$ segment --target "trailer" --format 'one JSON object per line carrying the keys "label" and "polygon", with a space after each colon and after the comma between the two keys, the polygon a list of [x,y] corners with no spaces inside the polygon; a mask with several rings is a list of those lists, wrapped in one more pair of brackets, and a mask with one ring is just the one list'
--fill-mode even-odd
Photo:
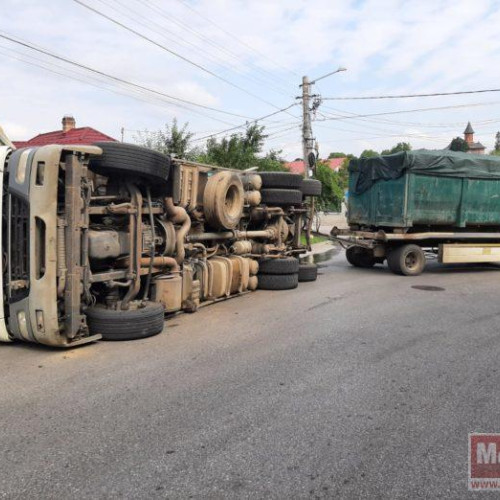
{"label": "trailer", "polygon": [[443,264],[500,262],[500,159],[492,156],[475,155],[445,150],[439,151],[415,150],[384,156],[354,160],[349,165],[348,229],[332,228],[331,237],[346,248],[346,257],[349,263],[356,267],[368,268],[386,261],[390,270],[397,274],[412,276],[421,274],[425,267],[427,255],[432,254]]}

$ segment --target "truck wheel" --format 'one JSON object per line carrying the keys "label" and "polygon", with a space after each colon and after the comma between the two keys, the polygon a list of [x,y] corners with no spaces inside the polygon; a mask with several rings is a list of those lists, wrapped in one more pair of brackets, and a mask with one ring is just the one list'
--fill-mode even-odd
{"label": "truck wheel", "polygon": [[350,264],[355,267],[366,268],[370,268],[374,266],[376,262],[372,252],[364,248],[355,246],[350,246],[346,251],[346,258],[349,263]]}
{"label": "truck wheel", "polygon": [[315,179],[302,179],[301,189],[303,196],[321,196],[322,192],[322,186],[321,182]]}
{"label": "truck wheel", "polygon": [[261,189],[262,203],[273,206],[289,205],[300,204],[302,203],[302,192],[297,189],[266,189]]}
{"label": "truck wheel", "polygon": [[204,212],[207,222],[213,227],[217,229],[222,228],[229,229],[233,229],[237,227],[243,214],[244,198],[244,193],[242,181],[237,174],[227,171],[223,171],[212,176],[208,179],[203,196],[203,202]]}
{"label": "truck wheel", "polygon": [[104,340],[131,340],[145,338],[158,334],[163,330],[164,324],[164,308],[162,304],[155,302],[147,302],[145,306],[124,311],[119,309],[107,309],[103,306],[96,306],[90,307],[85,311],[90,332],[93,334],[101,334]]}
{"label": "truck wheel", "polygon": [[258,274],[258,288],[266,290],[284,290],[293,289],[298,286],[298,273],[293,274],[284,274],[280,275],[268,274]]}
{"label": "truck wheel", "polygon": [[298,280],[300,282],[307,282],[316,281],[318,274],[318,268],[316,264],[308,264],[304,263],[299,265]]}
{"label": "truck wheel", "polygon": [[408,244],[396,248],[390,251],[387,257],[388,266],[391,271],[396,274],[408,276],[416,276],[421,274],[425,267],[426,262],[425,255],[421,247],[414,244]]}
{"label": "truck wheel", "polygon": [[170,171],[171,162],[169,157],[159,152],[135,145],[112,142],[98,142],[93,144],[103,149],[103,155],[92,157],[89,163],[90,170],[98,174],[108,176],[112,174],[130,174],[156,180],[167,181]]}
{"label": "truck wheel", "polygon": [[262,180],[262,187],[267,188],[300,189],[302,181],[302,176],[285,172],[258,172]]}
{"label": "truck wheel", "polygon": [[267,259],[263,259],[259,261],[259,274],[268,274],[279,275],[294,274],[299,272],[299,262],[297,258],[291,257],[285,257],[287,258]]}

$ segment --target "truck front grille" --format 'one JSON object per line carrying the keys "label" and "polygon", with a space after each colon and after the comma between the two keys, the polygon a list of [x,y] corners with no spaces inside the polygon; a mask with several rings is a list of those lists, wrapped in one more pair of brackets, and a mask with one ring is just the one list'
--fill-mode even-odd
{"label": "truck front grille", "polygon": [[18,300],[27,294],[29,286],[29,204],[22,199],[12,194],[10,196],[10,243],[10,277],[10,283],[9,284],[13,300]]}

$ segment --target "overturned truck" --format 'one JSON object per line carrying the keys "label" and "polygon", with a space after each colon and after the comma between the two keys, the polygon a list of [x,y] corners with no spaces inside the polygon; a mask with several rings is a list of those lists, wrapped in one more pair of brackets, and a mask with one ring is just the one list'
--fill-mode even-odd
{"label": "overturned truck", "polygon": [[181,311],[194,312],[199,306],[260,288],[278,290],[295,288],[299,281],[313,281],[318,273],[312,264],[299,264],[298,256],[306,250],[301,243],[301,231],[308,216],[307,199],[321,193],[321,185],[316,181],[281,172],[255,173],[220,168],[171,158],[163,154],[130,144],[100,143],[92,146],[67,146],[55,145],[15,150],[0,146],[3,221],[1,235],[3,258],[2,288],[4,295],[3,317],[0,321],[0,340],[6,342],[17,339],[54,346],[69,347],[101,339],[122,340],[147,337],[163,331],[164,315]]}

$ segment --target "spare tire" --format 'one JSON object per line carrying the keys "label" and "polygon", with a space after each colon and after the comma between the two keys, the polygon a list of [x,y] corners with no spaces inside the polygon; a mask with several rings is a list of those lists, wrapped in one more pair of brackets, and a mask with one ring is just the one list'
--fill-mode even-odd
{"label": "spare tire", "polygon": [[299,272],[299,262],[297,258],[291,257],[287,257],[283,258],[279,258],[273,259],[269,258],[260,260],[259,263],[259,274],[276,274],[274,275],[293,274]]}
{"label": "spare tire", "polygon": [[108,176],[112,174],[133,174],[137,176],[158,181],[167,181],[170,172],[171,162],[169,156],[150,149],[134,145],[114,142],[98,142],[93,144],[103,149],[103,154],[98,156],[92,156],[89,163],[90,170],[98,174]]}
{"label": "spare tire", "polygon": [[145,306],[127,310],[116,309],[107,309],[101,305],[97,305],[86,309],[85,313],[87,317],[87,321],[91,334],[101,334],[104,340],[131,340],[145,338],[158,334],[164,329],[164,308],[162,304],[155,302],[146,302]]}
{"label": "spare tire", "polygon": [[281,188],[300,189],[302,179],[302,175],[293,174],[286,172],[258,172],[262,180],[262,188]]}
{"label": "spare tire", "polygon": [[298,284],[298,274],[297,273],[293,274],[284,274],[280,275],[266,274],[258,274],[258,288],[266,290],[285,290],[297,288]]}
{"label": "spare tire", "polygon": [[244,193],[242,181],[238,174],[228,171],[222,171],[217,173],[209,178],[205,187],[203,198],[204,215],[208,223],[215,229],[233,229],[237,227],[243,214],[244,198]]}
{"label": "spare tire", "polygon": [[302,204],[302,192],[297,189],[262,189],[261,192],[262,199],[262,203],[269,205],[276,205],[276,206]]}
{"label": "spare tire", "polygon": [[321,182],[315,179],[302,179],[301,189],[303,196],[321,196],[322,192],[322,186]]}

